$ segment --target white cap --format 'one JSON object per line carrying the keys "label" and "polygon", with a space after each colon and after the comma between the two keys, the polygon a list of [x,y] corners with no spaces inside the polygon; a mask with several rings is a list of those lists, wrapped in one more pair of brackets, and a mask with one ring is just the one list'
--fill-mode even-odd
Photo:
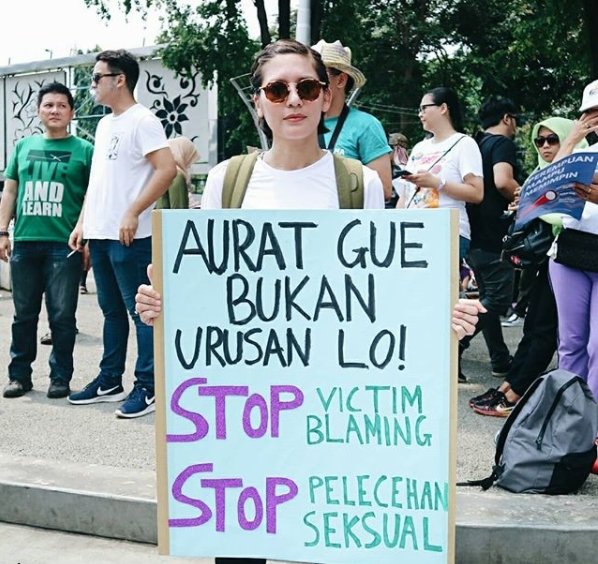
{"label": "white cap", "polygon": [[598,106],[598,80],[595,80],[586,86],[583,93],[582,103],[579,111],[584,112],[590,109]]}

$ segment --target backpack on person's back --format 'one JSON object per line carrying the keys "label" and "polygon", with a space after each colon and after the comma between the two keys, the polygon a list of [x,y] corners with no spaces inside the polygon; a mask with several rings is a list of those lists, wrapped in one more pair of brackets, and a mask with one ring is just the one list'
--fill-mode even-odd
{"label": "backpack on person's back", "polygon": [[591,471],[597,455],[596,438],[598,434],[598,405],[586,383],[578,376],[564,370],[558,369],[542,375],[536,379],[512,411],[498,435],[493,472],[488,478],[459,485],[480,485],[486,490],[494,484],[516,493],[566,494],[578,490],[583,484]]}

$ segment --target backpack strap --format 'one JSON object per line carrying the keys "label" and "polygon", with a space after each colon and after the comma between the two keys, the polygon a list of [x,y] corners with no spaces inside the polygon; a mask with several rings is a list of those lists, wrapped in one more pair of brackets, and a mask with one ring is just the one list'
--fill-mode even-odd
{"label": "backpack strap", "polygon": [[228,162],[223,183],[222,196],[222,208],[241,208],[247,187],[256,162],[260,152],[257,151],[246,155],[239,155],[231,158]]}
{"label": "backpack strap", "polygon": [[335,154],[333,154],[336,181],[338,193],[340,209],[363,209],[364,205],[364,191],[363,166],[360,161]]}
{"label": "backpack strap", "polygon": [[479,480],[470,480],[463,482],[457,482],[455,486],[469,486],[467,487],[476,486],[480,486],[485,491],[489,489],[499,477],[499,471],[496,465],[493,469],[492,474],[486,478]]}
{"label": "backpack strap", "polygon": [[[336,181],[339,199],[339,208],[344,209],[363,209],[364,199],[363,165],[358,161],[333,154]],[[234,156],[228,162],[223,183],[222,198],[222,208],[240,208],[256,161],[259,156],[259,151],[245,155]]]}
{"label": "backpack strap", "polygon": [[349,111],[349,106],[345,103],[340,115],[338,116],[337,123],[334,130],[328,145],[327,147],[324,138],[324,134],[320,134],[318,138],[319,140],[319,144],[321,148],[327,149],[331,152],[333,152],[335,146],[338,138],[348,115]]}

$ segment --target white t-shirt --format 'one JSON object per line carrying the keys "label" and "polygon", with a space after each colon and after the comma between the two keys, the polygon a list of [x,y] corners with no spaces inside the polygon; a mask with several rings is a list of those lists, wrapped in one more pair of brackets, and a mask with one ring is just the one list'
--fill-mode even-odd
{"label": "white t-shirt", "polygon": [[[569,216],[563,215],[563,226],[569,228],[596,234],[598,234],[598,205],[591,202],[586,202],[583,210],[582,217],[578,220],[575,219]],[[584,151],[587,152],[598,152],[598,142],[589,147],[577,150],[576,152]]]}
{"label": "white t-shirt", "polygon": [[[478,145],[472,138],[461,133],[456,133],[441,142],[435,142],[433,138],[423,140],[414,146],[405,168],[413,173],[429,171],[440,178],[445,182],[454,182],[463,183],[466,175],[471,174],[483,178],[483,167],[481,154]],[[458,208],[460,217],[459,226],[460,235],[468,239],[471,238],[469,222],[466,211],[466,205],[464,201],[454,199],[441,190],[434,188],[423,188],[417,192],[414,184],[404,180],[392,182],[403,205],[410,208]]]}
{"label": "white t-shirt", "polygon": [[[242,209],[340,209],[332,154],[327,151],[325,155],[313,164],[298,170],[282,170],[273,168],[258,157],[248,185],[242,205]],[[202,209],[222,209],[222,194],[224,178],[228,161],[224,161],[212,169],[208,176],[202,198]],[[364,187],[364,209],[384,209],[384,198],[382,184],[377,173],[363,165]]]}
{"label": "white t-shirt", "polygon": [[[83,229],[85,239],[105,239],[118,240],[121,221],[125,212],[147,184],[154,171],[153,167],[146,157],[151,152],[168,147],[165,134],[160,121],[149,109],[137,103],[118,116],[111,114],[101,118],[97,128],[89,184],[86,197]],[[153,205],[140,214],[138,228],[134,238],[144,238],[151,235],[151,211]]]}

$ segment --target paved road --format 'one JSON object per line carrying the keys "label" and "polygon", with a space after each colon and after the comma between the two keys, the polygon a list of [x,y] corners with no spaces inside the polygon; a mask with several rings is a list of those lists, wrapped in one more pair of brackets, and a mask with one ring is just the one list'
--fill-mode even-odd
{"label": "paved road", "polygon": [[[81,462],[119,467],[154,469],[154,414],[135,420],[118,420],[114,415],[115,404],[98,404],[87,406],[71,406],[65,400],[48,400],[45,395],[48,384],[48,367],[47,362],[50,346],[40,346],[33,377],[34,391],[21,398],[8,400],[0,397],[0,416],[4,429],[0,436],[0,452],[4,454],[73,462]],[[469,379],[468,384],[459,384],[457,480],[482,478],[490,474],[494,453],[494,437],[504,420],[499,418],[485,417],[473,413],[466,403],[469,398],[498,383],[490,374],[485,345],[481,336],[475,339],[464,360],[464,369]],[[101,317],[96,299],[93,277],[89,277],[90,294],[81,296],[78,311],[78,325],[80,330],[75,351],[75,373],[72,384],[73,389],[79,389],[97,375],[97,367],[101,354]],[[0,366],[6,367],[9,359],[9,336],[13,309],[10,292],[0,289]],[[514,352],[521,333],[521,328],[505,328],[505,334],[509,345]],[[579,495],[598,495],[598,476],[592,476]],[[125,387],[132,386],[132,367],[130,363],[125,378]],[[40,335],[47,331],[47,324],[43,319],[38,330]],[[130,346],[134,348],[134,341],[130,339]]]}

